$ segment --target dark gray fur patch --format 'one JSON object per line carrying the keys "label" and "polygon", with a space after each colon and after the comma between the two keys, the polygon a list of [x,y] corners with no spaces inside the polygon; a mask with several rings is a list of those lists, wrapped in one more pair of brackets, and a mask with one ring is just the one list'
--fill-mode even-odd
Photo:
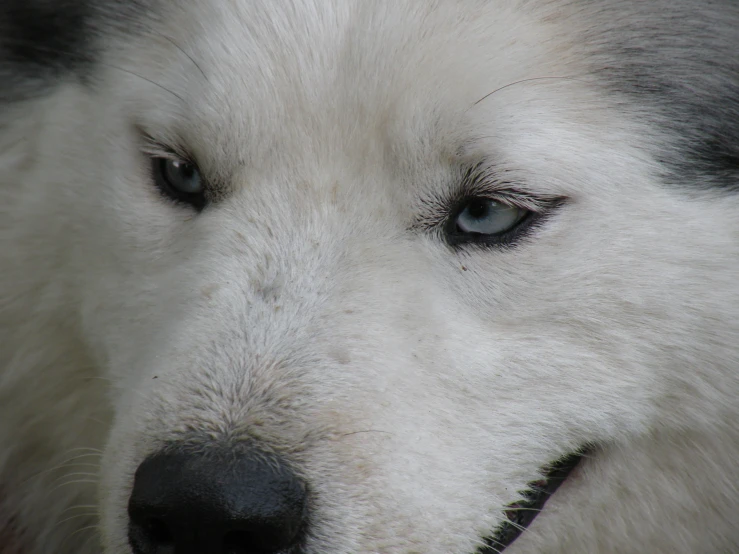
{"label": "dark gray fur patch", "polygon": [[667,170],[665,176],[667,182],[739,193],[739,0],[578,0],[572,4],[587,25],[584,35],[578,37],[592,54],[593,73],[612,90],[618,93],[645,118],[649,118],[671,137],[670,142],[658,155]]}
{"label": "dark gray fur patch", "polygon": [[103,41],[130,32],[135,34],[151,7],[151,2],[144,0],[0,0],[0,103],[23,99],[41,94],[62,78],[73,78],[86,83],[90,78]]}

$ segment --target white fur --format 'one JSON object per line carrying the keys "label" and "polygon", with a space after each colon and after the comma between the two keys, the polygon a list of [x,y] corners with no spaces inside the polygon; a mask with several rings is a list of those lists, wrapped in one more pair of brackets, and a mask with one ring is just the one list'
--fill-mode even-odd
{"label": "white fur", "polygon": [[[599,446],[505,554],[615,552],[715,553],[739,550],[739,285],[739,196],[666,187],[658,181],[663,134],[627,105],[611,100],[589,80],[585,48],[572,40],[574,27],[586,25],[585,14],[557,14],[557,2],[420,0],[225,2],[189,0],[167,10],[152,32],[107,50],[94,88],[69,80],[43,96],[11,105],[0,114],[0,527],[11,518],[23,533],[24,554],[128,554],[126,505],[136,465],[161,445],[195,430],[211,437],[258,438],[296,461],[316,494],[308,553],[473,553],[543,465],[589,442]],[[569,198],[540,229],[513,250],[450,249],[438,236],[414,227],[426,201],[456,187],[454,165],[483,161],[527,193]],[[198,215],[161,199],[150,180],[139,129],[164,143],[187,146],[205,174],[228,189],[223,199]],[[523,78],[556,77],[506,87],[476,104],[486,94]]]}

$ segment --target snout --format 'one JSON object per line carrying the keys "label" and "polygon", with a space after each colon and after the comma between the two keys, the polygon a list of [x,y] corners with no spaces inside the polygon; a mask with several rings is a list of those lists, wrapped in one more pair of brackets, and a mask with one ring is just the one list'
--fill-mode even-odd
{"label": "snout", "polygon": [[304,527],[306,507],[306,486],[278,457],[254,450],[245,451],[213,447],[200,449],[184,448],[169,448],[146,459],[136,471],[134,485],[128,508],[129,518],[129,542],[135,554],[282,554],[300,543]]}

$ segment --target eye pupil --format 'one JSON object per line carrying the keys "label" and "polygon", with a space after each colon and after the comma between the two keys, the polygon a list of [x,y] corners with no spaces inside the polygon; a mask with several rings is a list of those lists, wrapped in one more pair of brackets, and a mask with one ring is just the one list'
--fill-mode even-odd
{"label": "eye pupil", "polygon": [[187,161],[161,157],[152,159],[153,165],[152,169],[156,185],[165,196],[180,203],[187,204],[200,211],[206,205],[205,189],[203,181],[197,166]]}
{"label": "eye pupil", "polygon": [[189,179],[194,175],[194,169],[192,165],[188,163],[176,161],[171,164],[176,170],[180,172],[182,176]]}
{"label": "eye pupil", "polygon": [[197,192],[200,187],[200,179],[193,165],[189,163],[175,160],[165,160],[166,167],[165,169],[167,178],[173,187],[184,192],[191,193]]}
{"label": "eye pupil", "polygon": [[467,210],[470,216],[476,219],[480,219],[484,218],[489,214],[491,207],[491,201],[479,199],[474,200],[468,205]]}

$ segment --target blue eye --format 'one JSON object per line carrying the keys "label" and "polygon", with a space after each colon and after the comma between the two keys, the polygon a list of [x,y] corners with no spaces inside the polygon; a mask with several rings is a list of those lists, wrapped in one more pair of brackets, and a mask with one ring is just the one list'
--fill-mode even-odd
{"label": "blue eye", "polygon": [[207,202],[205,184],[197,167],[192,163],[176,159],[160,157],[162,158],[152,158],[152,170],[155,183],[163,195],[177,202],[189,205],[199,211],[203,209]]}
{"label": "blue eye", "polygon": [[478,244],[484,246],[511,246],[522,236],[526,233],[531,224],[537,221],[539,214],[532,211],[485,197],[469,197],[458,203],[447,220],[445,227],[445,235],[449,244],[455,246],[467,244]]}
{"label": "blue eye", "polygon": [[471,198],[463,207],[456,217],[455,222],[457,233],[484,236],[497,236],[511,230],[528,214],[528,210],[505,204],[487,198]]}

